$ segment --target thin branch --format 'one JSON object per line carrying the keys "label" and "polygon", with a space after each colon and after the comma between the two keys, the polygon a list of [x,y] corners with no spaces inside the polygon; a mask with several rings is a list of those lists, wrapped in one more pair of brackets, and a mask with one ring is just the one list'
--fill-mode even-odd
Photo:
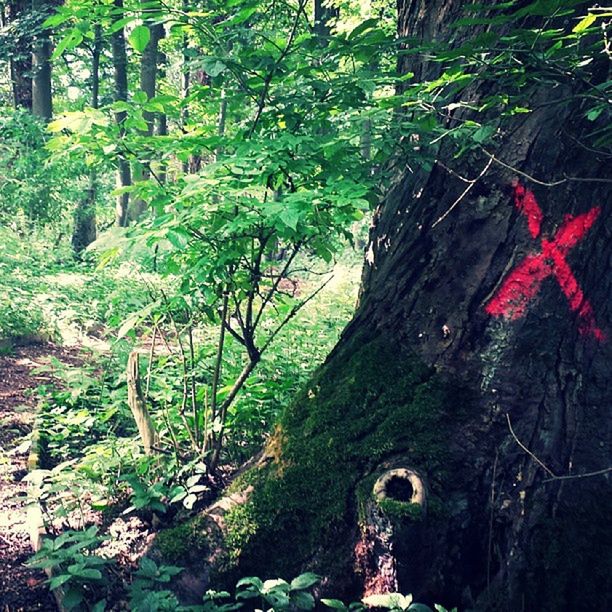
{"label": "thin branch", "polygon": [[464,198],[474,186],[486,173],[489,169],[494,159],[489,159],[489,160],[483,169],[478,176],[474,179],[470,180],[460,177],[464,181],[469,183],[462,193],[448,209],[448,210],[435,221],[432,226],[432,230],[434,228],[445,219]]}
{"label": "thin branch", "polygon": [[225,292],[223,298],[221,321],[215,366],[212,383],[211,398],[211,420],[214,420],[216,416],[217,402],[217,389],[221,374],[225,335],[229,296],[227,292]]}
{"label": "thin branch", "polygon": [[149,397],[150,386],[152,370],[152,366],[154,357],[156,341],[157,338],[158,326],[154,325],[152,341],[151,347],[149,353],[149,360],[147,370],[146,381],[145,394],[145,398]]}
{"label": "thin branch", "polygon": [[546,479],[541,482],[545,483],[557,480],[563,480],[578,479],[602,475],[612,472],[612,467],[608,467],[600,470],[579,474],[572,475],[556,476]]}
{"label": "thin branch", "polygon": [[504,162],[482,147],[481,150],[493,161],[503,167],[512,171],[537,184],[547,187],[554,187],[571,181],[578,182],[595,182],[608,184],[612,183],[612,179],[608,179],[595,177],[572,177],[566,176],[562,179],[551,182],[542,181]]}
{"label": "thin branch", "polygon": [[603,475],[612,472],[612,467],[609,467],[594,471],[580,474],[558,476],[551,470],[531,451],[518,439],[512,427],[509,414],[506,415],[509,430],[514,439],[520,447],[523,450],[531,457],[548,473],[550,477],[542,481],[544,483],[561,480],[566,480],[579,479]]}
{"label": "thin branch", "polygon": [[254,327],[257,327],[265,308],[272,298],[278,287],[281,281],[287,274],[291,264],[297,255],[303,243],[302,241],[298,241],[294,246],[292,251],[283,268],[276,278],[272,286],[263,300],[254,322]]}
{"label": "thin branch", "polygon": [[553,479],[557,478],[555,474],[531,451],[522,443],[516,435],[512,427],[510,416],[509,414],[506,414],[507,421],[509,430],[514,439],[522,450],[523,450],[536,461],[536,463],[542,467]]}
{"label": "thin branch", "polygon": [[272,80],[279,66],[288,54],[296,36],[302,10],[306,0],[300,0],[294,22],[288,38],[287,44],[266,76],[258,103],[257,111],[252,125],[248,133],[248,138],[251,138],[256,129],[264,109],[265,103]]}
{"label": "thin branch", "polygon": [[279,325],[270,335],[262,347],[260,353],[263,353],[269,346],[275,337],[294,316],[308,303],[322,291],[333,278],[332,276],[324,282],[319,288],[308,297],[293,307],[289,313]]}

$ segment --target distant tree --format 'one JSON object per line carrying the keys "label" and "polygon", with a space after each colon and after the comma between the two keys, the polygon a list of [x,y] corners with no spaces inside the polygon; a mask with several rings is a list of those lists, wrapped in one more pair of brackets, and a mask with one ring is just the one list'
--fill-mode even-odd
{"label": "distant tree", "polygon": [[[78,255],[96,239],[96,207],[97,185],[97,174],[95,169],[90,169],[88,179],[88,185],[84,195],[79,201],[75,210],[72,243],[73,250]],[[91,107],[95,109],[99,108],[100,72],[100,60],[103,49],[102,26],[95,23],[93,43],[91,47]]]}
{"label": "distant tree", "polygon": [[5,13],[5,37],[1,45],[4,55],[8,55],[13,101],[15,108],[20,108],[32,109],[32,59],[31,32],[27,25],[32,24],[32,20],[30,8],[31,4],[28,0],[12,0],[6,4]]}
{"label": "distant tree", "polygon": [[[32,110],[35,115],[46,120],[52,119],[52,81],[51,48],[50,31],[42,27],[35,35],[32,50]],[[50,15],[55,4],[52,0],[32,0],[32,11],[41,23]]]}
{"label": "distant tree", "polygon": [[[125,32],[123,26],[114,30],[111,37],[112,53],[114,72],[114,100],[126,102],[128,98],[128,68],[125,37]],[[115,222],[118,227],[127,227],[128,220],[129,192],[123,192],[116,196],[116,205]],[[128,161],[123,154],[117,161],[117,187],[121,189],[131,185],[131,169]],[[115,119],[120,128],[120,135],[124,135],[123,124],[128,114],[124,111],[116,111]],[[114,7],[118,13],[117,18],[121,20],[123,11],[123,0],[114,0]]]}

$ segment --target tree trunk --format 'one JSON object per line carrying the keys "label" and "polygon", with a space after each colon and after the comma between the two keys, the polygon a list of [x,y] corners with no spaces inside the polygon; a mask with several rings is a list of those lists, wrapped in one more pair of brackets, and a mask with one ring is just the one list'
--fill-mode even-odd
{"label": "tree trunk", "polygon": [[31,3],[27,0],[14,0],[7,5],[7,16],[8,24],[13,24],[17,26],[12,32],[13,36],[13,48],[9,63],[10,75],[13,94],[13,100],[15,108],[24,108],[28,110],[32,110],[32,81],[31,77],[32,67],[32,56],[31,39],[17,22],[29,12]]}
{"label": "tree trunk", "polygon": [[[83,198],[77,203],[74,218],[74,226],[72,240],[72,246],[77,257],[96,239],[97,230],[96,225],[96,209],[97,179],[96,170],[91,168],[88,179],[88,186]],[[101,27],[98,23],[94,28],[94,39],[92,51],[91,73],[92,77],[91,106],[96,110],[99,106],[100,60],[103,45]]]}
{"label": "tree trunk", "polygon": [[313,19],[314,25],[313,29],[316,35],[324,39],[330,35],[330,21],[333,19],[338,17],[340,11],[335,7],[329,5],[322,0],[314,0],[313,9]]}
{"label": "tree trunk", "polygon": [[[150,30],[150,39],[142,54],[140,69],[140,89],[147,94],[148,100],[156,96],[158,68],[160,59],[159,44],[164,35],[164,28],[162,23],[156,23],[156,19],[159,15],[160,6],[151,6],[150,2],[144,1],[143,20]],[[147,181],[151,175],[151,159],[135,162],[132,172],[135,181]],[[146,203],[143,199],[133,200],[129,215],[132,220],[137,220],[142,214],[146,208]],[[150,137],[154,134],[155,113],[148,111],[143,111],[143,117],[147,124],[147,129],[142,134]]]}
{"label": "tree trunk", "polygon": [[[416,601],[490,611],[610,610],[610,435],[612,310],[609,306],[612,218],[608,208],[610,173],[609,154],[578,144],[596,127],[583,120],[580,97],[585,88],[606,80],[607,66],[597,75],[599,59],[593,63],[590,84],[569,78],[554,88],[534,78],[523,86],[533,112],[505,118],[492,159],[482,148],[458,161],[449,139],[443,139],[433,170],[403,171],[376,216],[358,310],[331,355],[285,414],[258,465],[242,474],[232,488],[249,492],[248,501],[229,508],[222,521],[203,515],[193,522],[194,533],[206,532],[225,545],[209,546],[206,553],[216,569],[233,566],[240,575],[291,577],[308,568],[325,575],[324,590],[336,597],[397,590],[414,595]],[[433,40],[453,36],[458,44],[469,32],[447,27],[462,13],[459,0],[400,1],[400,34]],[[402,65],[423,80],[435,77],[442,68],[426,55],[406,55]],[[477,108],[479,99],[494,92],[495,83],[478,81],[465,94]],[[449,119],[449,128],[470,117],[467,109]],[[159,549],[167,555],[170,533],[160,540]],[[201,561],[203,550],[189,552]]]}
{"label": "tree trunk", "polygon": [[[52,93],[51,70],[51,43],[48,30],[43,30],[37,37],[33,44],[32,61],[32,69],[33,73],[32,84],[32,110],[35,115],[43,119],[48,120],[52,118]],[[46,0],[32,0],[32,10],[36,13],[41,13],[41,20],[43,20],[48,16],[49,8],[53,6],[53,2]]]}
{"label": "tree trunk", "polygon": [[[124,28],[120,28],[112,34],[111,41],[114,75],[115,101],[127,101],[128,95],[128,81],[126,48]],[[118,227],[127,227],[128,221],[129,193],[120,193],[116,198],[115,223]],[[117,165],[116,184],[119,189],[131,186],[131,172],[128,160],[122,155],[118,160]],[[115,112],[115,119],[120,128],[120,138],[124,133],[123,124],[126,118],[126,111]],[[123,0],[114,0],[114,6],[117,10],[120,18],[123,10]]]}

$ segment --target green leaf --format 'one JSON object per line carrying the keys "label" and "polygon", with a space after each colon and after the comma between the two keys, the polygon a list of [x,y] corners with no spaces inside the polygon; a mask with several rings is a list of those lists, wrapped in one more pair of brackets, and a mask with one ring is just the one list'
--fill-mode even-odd
{"label": "green leaf", "polygon": [[596,20],[596,14],[590,13],[585,17],[571,30],[575,33],[580,33],[584,31],[590,27]]}
{"label": "green leaf", "polygon": [[158,570],[157,564],[151,559],[147,557],[143,557],[140,562],[140,566],[139,571],[140,575],[151,576],[155,576]]}
{"label": "green leaf", "polygon": [[138,52],[142,53],[148,44],[151,36],[150,31],[148,27],[144,25],[140,25],[135,27],[133,31],[128,35],[128,41],[131,47]]}
{"label": "green leaf", "polygon": [[52,591],[73,578],[72,574],[61,574],[50,579],[49,583],[49,587]]}
{"label": "green leaf", "polygon": [[77,576],[84,579],[91,580],[102,580],[102,574],[99,569],[89,568],[85,568],[81,569],[76,567],[73,572],[72,571],[73,575]]}
{"label": "green leaf", "polygon": [[49,17],[43,22],[42,27],[45,28],[51,28],[60,25],[70,19],[70,12],[63,12],[61,13],[57,13]]}
{"label": "green leaf", "polygon": [[337,599],[329,599],[325,598],[321,599],[321,603],[326,606],[333,609],[346,611],[347,609],[346,605],[341,601]]}
{"label": "green leaf", "polygon": [[64,606],[69,610],[76,608],[83,602],[84,596],[80,588],[76,587],[72,587],[65,592],[63,602]]}
{"label": "green leaf", "polygon": [[73,29],[59,42],[54,51],[51,57],[51,60],[55,60],[62,55],[64,51],[77,47],[83,40],[83,34],[77,29]]}
{"label": "green leaf", "polygon": [[263,584],[262,580],[257,577],[245,577],[238,581],[236,585],[237,588],[244,587],[242,586],[255,587],[259,591],[261,591]]}
{"label": "green leaf", "polygon": [[412,595],[407,595],[405,596],[399,593],[387,593],[385,594],[374,594],[364,598],[363,603],[370,607],[380,607],[390,609],[408,610],[412,602]]}
{"label": "green leaf", "polygon": [[314,609],[315,603],[314,597],[309,592],[299,591],[291,594],[291,604],[301,610],[310,610]]}
{"label": "green leaf", "polygon": [[95,604],[91,610],[91,612],[105,612],[106,608],[106,599],[102,599]]}
{"label": "green leaf", "polygon": [[373,18],[366,20],[353,29],[349,35],[348,38],[349,41],[357,37],[361,34],[368,30],[376,28],[380,20]]}
{"label": "green leaf", "polygon": [[297,230],[297,225],[299,221],[300,215],[296,209],[292,208],[285,208],[279,216],[280,220],[288,227],[294,230]]}
{"label": "green leaf", "polygon": [[300,590],[309,588],[317,584],[320,580],[320,576],[314,573],[310,572],[306,572],[298,576],[290,582],[290,590]]}
{"label": "green leaf", "polygon": [[183,501],[183,506],[190,511],[197,500],[197,496],[194,494],[190,494],[186,496],[186,497]]}
{"label": "green leaf", "polygon": [[139,313],[132,313],[123,323],[119,329],[117,333],[117,340],[120,340],[122,338],[136,326],[140,319]]}

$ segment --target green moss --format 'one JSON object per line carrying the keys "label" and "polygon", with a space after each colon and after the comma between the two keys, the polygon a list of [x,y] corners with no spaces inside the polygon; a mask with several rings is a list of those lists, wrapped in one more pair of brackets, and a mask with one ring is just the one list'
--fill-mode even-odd
{"label": "green moss", "polygon": [[426,474],[433,494],[441,494],[448,443],[445,434],[450,415],[455,417],[464,410],[456,399],[458,392],[410,353],[382,338],[367,342],[364,338],[345,343],[343,351],[334,354],[283,416],[273,444],[276,461],[255,476],[251,474],[242,478],[256,479],[254,491],[248,503],[232,513],[228,522],[227,542],[234,547],[233,556],[240,559],[241,571],[261,574],[263,567],[268,575],[297,575],[307,563],[327,574],[333,573],[334,565],[342,566],[352,553],[351,546],[361,503],[371,492],[381,462],[397,457]]}
{"label": "green moss", "polygon": [[256,534],[259,526],[255,516],[253,515],[251,505],[247,504],[233,506],[225,516],[225,522],[227,530],[226,543],[229,550],[229,559],[231,563],[235,563],[238,559],[242,547],[247,544],[250,538]]}
{"label": "green moss", "polygon": [[385,498],[376,501],[380,509],[385,515],[391,519],[403,520],[408,519],[415,521],[423,519],[424,515],[423,508],[418,504],[400,501],[395,499]]}
{"label": "green moss", "polygon": [[181,565],[190,559],[200,559],[204,558],[209,549],[209,539],[204,520],[200,517],[195,517],[177,526],[160,531],[155,540],[155,547],[165,562]]}

